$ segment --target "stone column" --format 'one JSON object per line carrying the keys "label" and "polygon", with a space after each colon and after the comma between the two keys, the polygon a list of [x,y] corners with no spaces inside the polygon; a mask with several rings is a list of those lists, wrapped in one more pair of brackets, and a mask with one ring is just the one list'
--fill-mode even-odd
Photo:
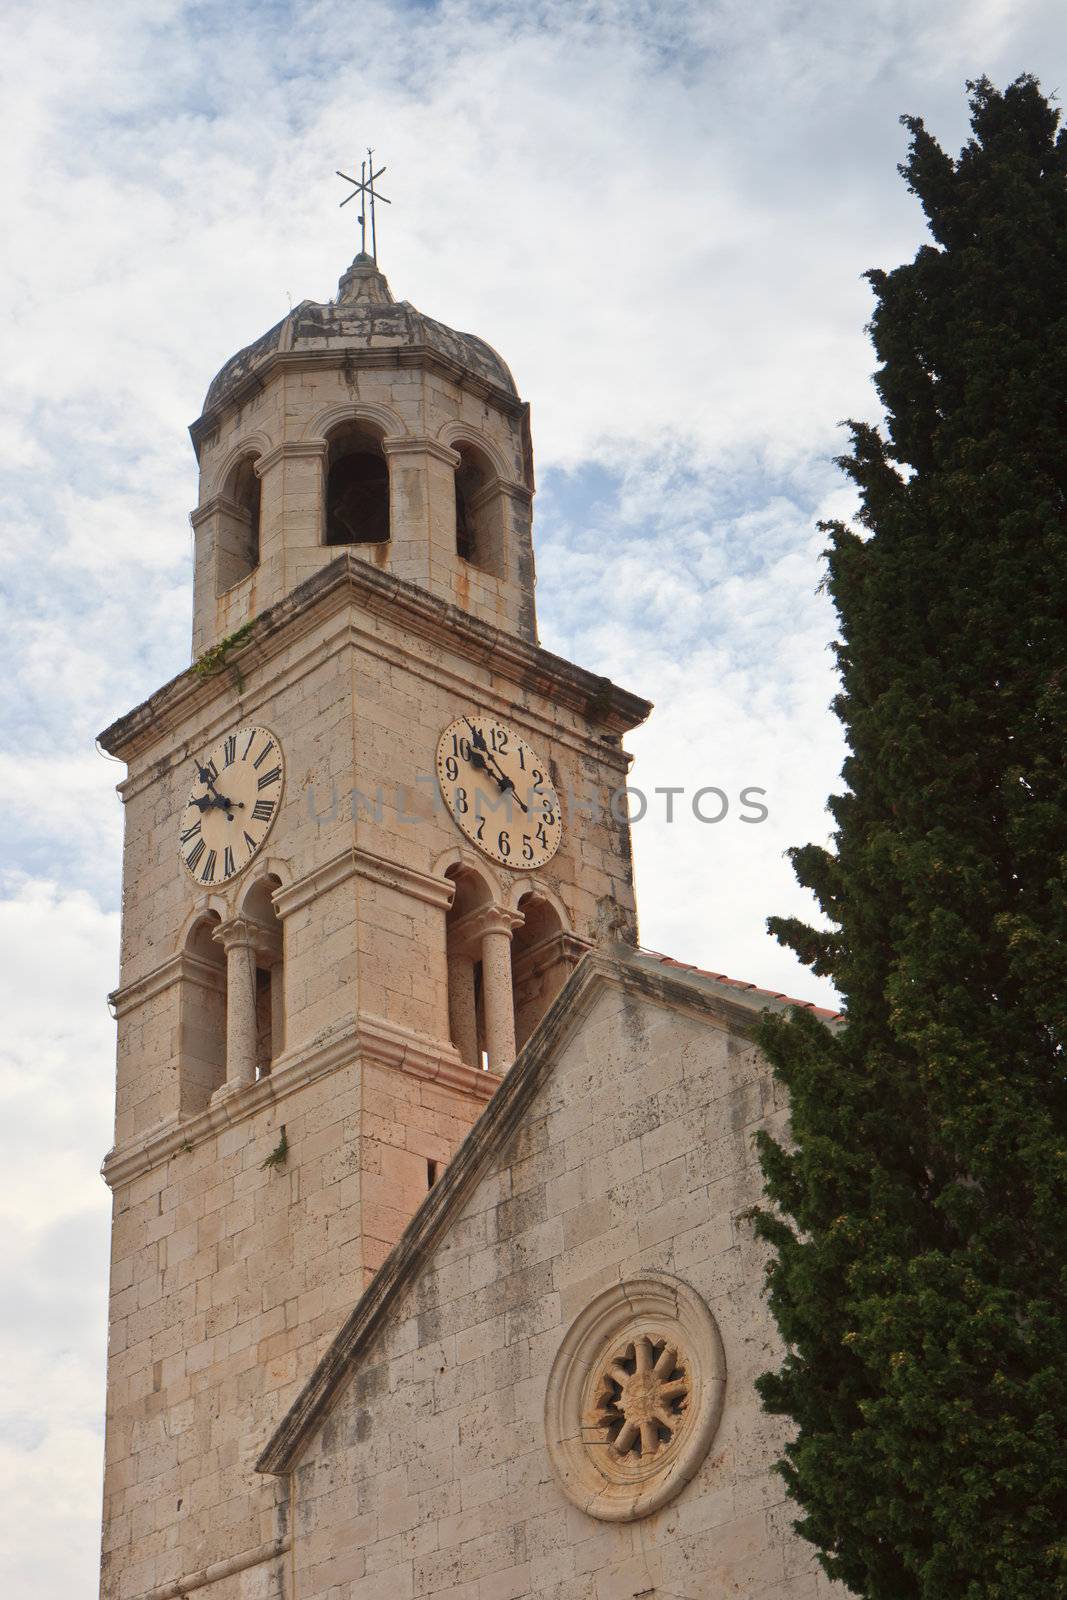
{"label": "stone column", "polygon": [[255,924],[245,918],[238,917],[220,926],[212,936],[226,949],[227,968],[226,1082],[221,1093],[230,1094],[254,1083],[256,1079],[257,1051],[256,981],[258,930]]}
{"label": "stone column", "polygon": [[513,1063],[515,1054],[515,1026],[511,962],[511,928],[503,925],[485,928],[482,938],[482,967],[486,1041],[490,1070],[501,1074]]}
{"label": "stone column", "polygon": [[482,990],[486,1043],[490,1070],[503,1074],[512,1064],[516,1053],[514,1003],[511,956],[511,941],[514,930],[523,925],[523,916],[495,905],[486,907],[477,914],[482,966]]}
{"label": "stone column", "polygon": [[469,1030],[464,1040],[454,1036],[453,1041],[464,1060],[468,1060],[465,1050],[469,1047],[470,1032],[474,1034],[474,1062],[478,1064],[476,1020],[462,1021],[464,1000],[459,991],[461,965],[465,957],[471,968],[470,995],[473,1009],[473,963],[480,959],[482,968],[482,999],[484,1026],[484,1046],[488,1055],[490,1071],[502,1074],[509,1068],[515,1057],[515,1024],[511,958],[511,942],[513,931],[524,924],[524,916],[494,904],[486,904],[472,909],[450,927],[448,943],[449,967],[450,1019],[452,1015],[453,983],[456,987],[457,1021]]}
{"label": "stone column", "polygon": [[479,1068],[478,1035],[474,983],[474,960],[468,951],[448,950],[448,1004],[451,1039],[461,1058],[469,1066]]}

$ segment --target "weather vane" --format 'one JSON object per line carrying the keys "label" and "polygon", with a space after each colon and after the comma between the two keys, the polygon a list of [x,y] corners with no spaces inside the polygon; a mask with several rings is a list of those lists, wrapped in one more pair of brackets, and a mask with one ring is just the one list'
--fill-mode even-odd
{"label": "weather vane", "polygon": [[371,237],[371,256],[377,266],[375,202],[392,203],[386,197],[375,190],[374,183],[386,170],[384,166],[375,171],[373,167],[373,149],[368,148],[366,160],[362,160],[360,178],[351,177],[338,169],[336,175],[353,185],[353,190],[339,203],[341,207],[358,197],[363,201],[358,219],[361,227],[361,253],[366,254],[368,207],[368,200]]}

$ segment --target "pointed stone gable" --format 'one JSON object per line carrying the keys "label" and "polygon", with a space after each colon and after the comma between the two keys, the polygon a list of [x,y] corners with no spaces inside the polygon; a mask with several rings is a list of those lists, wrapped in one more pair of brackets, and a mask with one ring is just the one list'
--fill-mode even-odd
{"label": "pointed stone gable", "polygon": [[[585,959],[363,1298],[258,1463],[289,1483],[276,1532],[292,1531],[292,1577],[301,1600],[385,1600],[426,1595],[458,1600],[607,1600],[611,1597],[745,1595],[788,1600],[834,1593],[791,1530],[792,1514],[771,1467],[783,1439],[776,1423],[762,1415],[751,1383],[778,1354],[761,1296],[762,1260],[742,1215],[761,1195],[752,1136],[759,1126],[781,1132],[785,1116],[767,1067],[747,1036],[754,1008],[711,980],[666,973],[653,959],[592,955]],[[622,1507],[582,1510],[583,1483],[565,1482],[548,1446],[560,1429],[561,1349],[568,1335],[581,1367],[617,1350],[640,1364],[638,1323],[596,1348],[602,1306],[610,1336],[632,1310],[650,1317],[647,1346],[677,1400],[680,1431],[698,1382],[711,1394],[708,1431],[689,1476],[671,1487],[647,1515],[636,1491]],[[676,1356],[655,1320],[668,1304],[692,1303],[708,1321],[680,1321]],[[654,1438],[644,1465],[633,1453],[622,1464],[657,1493]],[[602,1438],[587,1418],[580,1436],[601,1450]],[[664,1461],[672,1462],[669,1429],[660,1425]]]}

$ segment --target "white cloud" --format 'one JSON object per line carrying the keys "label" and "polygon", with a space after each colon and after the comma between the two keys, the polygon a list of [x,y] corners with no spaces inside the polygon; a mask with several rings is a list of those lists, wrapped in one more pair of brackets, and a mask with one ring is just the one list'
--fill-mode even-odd
{"label": "white cloud", "polygon": [[[834,1002],[829,984],[816,980],[764,934],[767,913],[813,917],[813,905],[796,884],[784,853],[789,845],[828,838],[825,798],[844,753],[839,730],[825,711],[836,686],[827,641],[835,625],[828,599],[814,590],[822,537],[813,524],[826,505],[801,505],[779,494],[734,515],[718,510],[713,490],[702,503],[689,478],[660,473],[651,506],[641,484],[624,483],[617,505],[602,505],[586,527],[571,527],[553,504],[552,539],[545,556],[551,614],[562,624],[559,638],[547,641],[584,660],[592,656],[614,677],[654,699],[657,711],[628,741],[636,756],[631,780],[648,805],[633,834],[643,942],[683,959],[827,1005]],[[693,798],[704,786],[722,789],[730,808],[718,823],[701,822],[693,809]],[[768,818],[757,824],[743,821],[742,790],[763,789]],[[598,583],[611,599],[593,621],[584,598]],[[722,802],[709,794],[698,806],[704,816],[717,816]],[[668,800],[655,789],[680,786],[668,825]],[[832,502],[848,510],[836,490]]]}
{"label": "white cloud", "polygon": [[121,805],[114,788],[124,775],[124,766],[106,759],[93,749],[77,753],[35,754],[0,750],[0,792],[4,797],[8,825],[18,830],[23,855],[53,873],[62,870],[106,897],[113,889],[122,846]]}
{"label": "white cloud", "polygon": [[117,977],[118,915],[102,913],[89,896],[41,880],[9,880],[0,899],[0,1009],[6,1022],[0,1042],[0,1124],[4,1129],[4,1187],[0,1193],[0,1277],[7,1287],[0,1339],[0,1489],[9,1534],[0,1545],[0,1591],[50,1600],[88,1591],[98,1559],[109,1200],[97,1168],[111,1137],[114,1029],[103,998]]}

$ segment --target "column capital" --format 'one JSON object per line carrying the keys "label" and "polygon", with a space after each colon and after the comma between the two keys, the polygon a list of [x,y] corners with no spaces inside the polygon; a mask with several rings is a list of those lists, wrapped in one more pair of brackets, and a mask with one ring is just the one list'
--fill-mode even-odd
{"label": "column capital", "polygon": [[478,958],[481,941],[485,934],[504,934],[510,939],[516,929],[524,925],[525,919],[522,913],[509,910],[501,905],[492,903],[475,907],[449,927],[448,934],[449,948],[458,952],[468,952]]}
{"label": "column capital", "polygon": [[304,459],[325,460],[329,443],[324,439],[312,439],[310,440],[289,440],[277,445],[269,451],[258,457],[255,466],[256,476],[260,479],[278,463],[283,461]]}
{"label": "column capital", "polygon": [[231,949],[249,948],[268,965],[281,958],[280,933],[262,924],[253,918],[239,915],[219,925],[212,934],[213,940],[220,943],[228,955]]}
{"label": "column capital", "polygon": [[459,453],[440,441],[427,436],[404,436],[383,439],[382,448],[387,457],[409,455],[434,458],[455,469],[459,466],[460,458]]}

